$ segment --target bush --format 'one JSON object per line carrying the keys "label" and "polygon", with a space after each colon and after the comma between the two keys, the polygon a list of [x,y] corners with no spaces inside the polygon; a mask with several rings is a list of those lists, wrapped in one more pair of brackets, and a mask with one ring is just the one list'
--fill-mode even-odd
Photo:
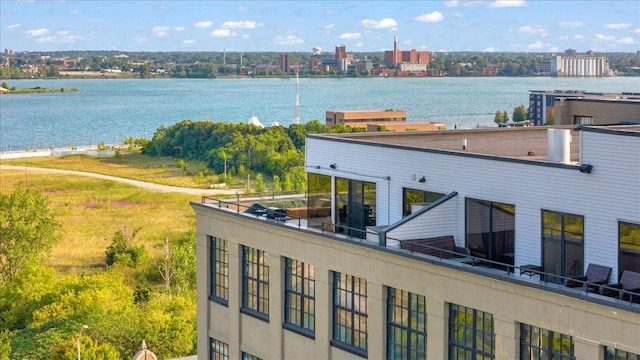
{"label": "bush", "polygon": [[132,246],[131,242],[139,230],[137,229],[130,233],[127,233],[127,229],[125,228],[122,230],[118,230],[113,236],[111,245],[108,246],[105,252],[106,256],[106,263],[109,267],[115,264],[119,264],[131,267],[136,267],[140,262],[142,258],[146,255],[146,249],[142,246]]}

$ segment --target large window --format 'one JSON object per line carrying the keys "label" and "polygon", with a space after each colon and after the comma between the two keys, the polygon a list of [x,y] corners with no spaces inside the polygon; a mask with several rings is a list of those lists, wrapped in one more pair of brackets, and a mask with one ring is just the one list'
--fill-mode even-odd
{"label": "large window", "polygon": [[416,209],[427,206],[431,203],[439,199],[445,195],[445,194],[427,191],[405,188],[403,188],[403,216],[405,217],[411,214]]}
{"label": "large window", "polygon": [[640,360],[640,355],[631,353],[610,347],[606,346],[604,352],[604,360]]}
{"label": "large window", "polygon": [[360,355],[366,356],[367,352],[367,285],[366,280],[350,275],[334,272],[333,287],[333,336],[332,345],[342,348]]}
{"label": "large window", "polygon": [[209,360],[229,360],[228,351],[228,346],[227,344],[212,338],[209,338],[210,342],[210,353]]}
{"label": "large window", "polygon": [[494,324],[492,314],[454,304],[450,304],[449,325],[449,359],[459,359],[464,360],[469,359],[482,360],[495,359],[494,348],[495,337],[494,332]]}
{"label": "large window", "polygon": [[510,204],[506,204],[495,202],[472,199],[466,199],[466,241],[472,255],[501,263],[514,265],[515,214],[515,206]]}
{"label": "large window", "polygon": [[243,268],[242,299],[242,310],[246,311],[263,319],[268,320],[269,308],[269,269],[267,260],[267,253],[261,250],[244,246],[243,249],[243,260],[242,264]]}
{"label": "large window", "polygon": [[621,276],[623,271],[626,270],[640,272],[640,224],[635,224],[623,222],[619,222],[619,276]]}
{"label": "large window", "polygon": [[426,359],[427,341],[425,296],[398,289],[392,288],[388,288],[387,309],[387,359]]}
{"label": "large window", "polygon": [[310,173],[308,175],[308,216],[309,220],[315,220],[309,222],[309,226],[316,227],[320,227],[324,223],[328,224],[332,223],[331,218],[331,177],[326,175],[322,175]]}
{"label": "large window", "polygon": [[262,359],[258,357],[245,352],[242,352],[242,360],[262,360]]}
{"label": "large window", "polygon": [[217,302],[227,305],[228,301],[229,283],[228,285],[229,275],[228,270],[229,266],[228,249],[226,240],[217,238],[209,235],[210,251],[210,299]]}
{"label": "large window", "polygon": [[315,275],[313,266],[293,259],[285,258],[285,324],[293,325],[296,330],[300,329],[311,335],[315,332]]}
{"label": "large window", "polygon": [[336,231],[345,233],[354,237],[364,238],[366,234],[365,230],[367,226],[372,226],[376,225],[376,184],[372,183],[341,178],[336,178],[336,199],[335,201],[336,211],[338,215],[336,221],[337,226]]}
{"label": "large window", "polygon": [[[584,267],[584,219],[582,216],[551,211],[546,210],[542,210],[543,266],[543,271],[547,273],[573,277],[583,275]],[[561,277],[547,276],[547,281],[558,282],[563,282]]]}
{"label": "large window", "polygon": [[520,360],[527,360],[534,359],[541,360],[574,360],[574,342],[571,336],[555,332],[525,324],[521,324],[520,331]]}

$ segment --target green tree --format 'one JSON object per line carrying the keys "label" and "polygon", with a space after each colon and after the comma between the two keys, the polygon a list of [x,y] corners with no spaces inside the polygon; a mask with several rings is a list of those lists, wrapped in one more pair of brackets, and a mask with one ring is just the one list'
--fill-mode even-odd
{"label": "green tree", "polygon": [[281,192],[282,190],[282,184],[279,176],[278,175],[274,175],[273,178],[273,191],[276,192]]}
{"label": "green tree", "polygon": [[2,82],[2,84],[0,86],[1,87],[5,89],[9,90],[10,88],[6,82]]}
{"label": "green tree", "polygon": [[263,174],[259,173],[256,176],[256,177],[254,185],[255,191],[259,193],[264,192],[266,187]]}
{"label": "green tree", "polygon": [[523,122],[527,120],[527,110],[525,106],[523,105],[514,108],[512,120],[516,123],[520,123]]}
{"label": "green tree", "polygon": [[504,123],[504,118],[502,113],[498,110],[497,110],[494,118],[494,122],[500,126],[500,125]]}
{"label": "green tree", "polygon": [[510,119],[509,118],[507,111],[505,110],[503,113],[503,121],[504,123],[508,123]]}
{"label": "green tree", "polygon": [[52,248],[61,238],[59,230],[61,226],[55,219],[50,209],[48,200],[39,193],[32,190],[23,190],[18,188],[10,195],[0,194],[0,284],[9,281],[24,268],[27,263],[44,259],[49,255]]}

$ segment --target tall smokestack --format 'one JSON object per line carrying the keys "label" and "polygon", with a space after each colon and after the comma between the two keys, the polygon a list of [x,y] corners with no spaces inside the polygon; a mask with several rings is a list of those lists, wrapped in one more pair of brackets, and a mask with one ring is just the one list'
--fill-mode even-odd
{"label": "tall smokestack", "polygon": [[393,62],[394,68],[397,68],[397,36],[394,36],[393,56]]}

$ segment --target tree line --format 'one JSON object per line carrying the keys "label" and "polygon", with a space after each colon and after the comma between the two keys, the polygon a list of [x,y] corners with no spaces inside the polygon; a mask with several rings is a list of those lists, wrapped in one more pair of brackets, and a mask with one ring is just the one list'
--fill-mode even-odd
{"label": "tree line", "polygon": [[218,182],[228,182],[234,177],[242,178],[248,174],[259,174],[273,180],[275,187],[281,186],[283,190],[303,190],[307,187],[304,166],[304,152],[305,138],[307,134],[356,132],[364,130],[338,124],[330,129],[316,119],[304,124],[292,124],[287,127],[281,126],[260,127],[252,124],[242,123],[235,124],[222,122],[184,120],[172,126],[158,128],[151,139],[142,147],[142,153],[151,156],[169,156],[189,160],[197,160],[206,162],[209,169],[218,176]]}

